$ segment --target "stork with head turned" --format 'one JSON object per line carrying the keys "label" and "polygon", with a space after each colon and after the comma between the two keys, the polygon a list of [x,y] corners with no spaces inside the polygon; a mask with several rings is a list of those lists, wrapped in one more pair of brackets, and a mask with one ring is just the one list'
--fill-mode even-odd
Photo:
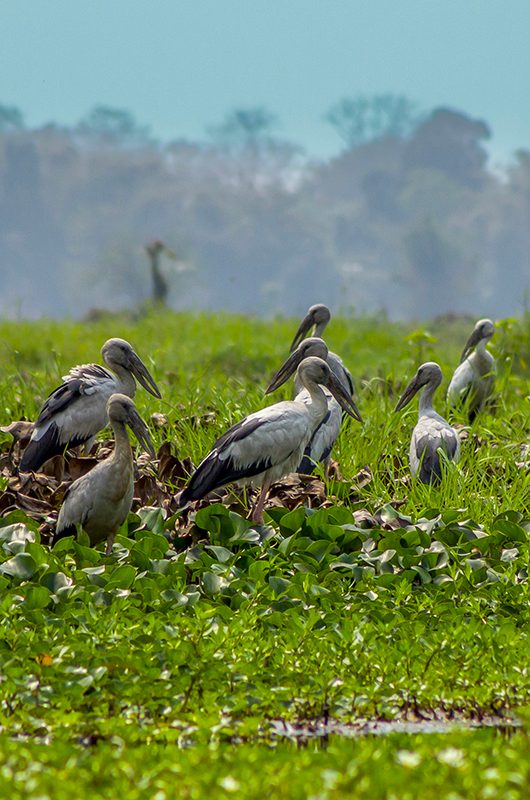
{"label": "stork with head turned", "polygon": [[448,388],[447,397],[448,402],[451,407],[466,405],[471,421],[484,406],[492,394],[495,380],[495,362],[493,357],[486,347],[495,330],[493,322],[489,319],[481,319],[476,324],[464,348],[459,364],[454,373]]}
{"label": "stork with head turned", "polygon": [[262,488],[252,512],[252,521],[262,524],[265,501],[271,485],[296,469],[315,429],[328,412],[327,399],[321,386],[327,387],[343,409],[354,418],[360,419],[359,411],[351,397],[334,375],[326,362],[319,358],[311,357],[303,360],[298,368],[298,376],[310,395],[308,403],[302,400],[282,401],[251,414],[235,425],[216,441],[211,451],[198,466],[178,499],[181,507],[192,501],[199,500],[213,490],[234,482],[249,482]]}
{"label": "stork with head turned", "polygon": [[443,379],[439,365],[434,362],[426,362],[419,367],[416,374],[403,393],[396,407],[396,413],[404,408],[418,391],[423,388],[419,403],[419,412],[418,421],[412,433],[409,456],[412,476],[418,475],[419,480],[424,483],[436,483],[442,478],[442,457],[457,463],[460,455],[460,442],[456,430],[433,409],[433,395]]}
{"label": "stork with head turned", "polygon": [[101,350],[103,358],[109,369],[96,364],[88,364],[73,367],[63,379],[64,383],[51,393],[41,409],[28,445],[23,454],[20,465],[20,472],[36,471],[49,459],[64,452],[66,448],[82,445],[87,446],[100,430],[107,426],[107,401],[113,393],[120,393],[133,398],[136,391],[135,377],[145,389],[157,398],[161,397],[158,387],[147,368],[128,342],[119,338],[113,338],[106,341]]}
{"label": "stork with head turned", "polygon": [[142,447],[154,457],[154,451],[147,428],[137,411],[133,399],[123,394],[113,393],[107,403],[107,413],[115,438],[115,447],[111,455],[99,463],[89,472],[72,483],[67,490],[59,514],[52,544],[65,537],[76,534],[76,526],[80,525],[89,534],[91,545],[107,539],[106,554],[110,554],[116,532],[127,517],[132,505],[134,483],[133,478],[133,455],[126,428],[130,427]]}
{"label": "stork with head turned", "polygon": [[[309,308],[306,315],[300,324],[291,344],[290,352],[293,352],[314,327],[313,337],[322,339],[324,331],[328,324],[331,318],[331,313],[328,307],[323,304],[315,304]],[[349,392],[352,396],[354,393],[354,389],[352,377],[349,371],[345,366],[341,358],[330,350],[326,360],[335,375]],[[302,387],[295,382],[296,392],[297,394]]]}
{"label": "stork with head turned", "polygon": [[[324,388],[328,411],[315,429],[306,447],[301,461],[296,471],[303,474],[311,474],[317,462],[322,462],[327,469],[332,448],[339,434],[343,420],[343,412],[339,403],[328,389]],[[333,369],[334,364],[329,362],[329,352],[326,344],[321,338],[311,337],[301,341],[273,378],[268,388],[267,393],[274,391],[289,379],[304,359],[311,356],[318,357],[326,361],[337,379],[342,384],[343,374],[340,370],[338,375]],[[311,402],[310,394],[306,388],[302,388],[296,395],[295,399],[307,403]]]}

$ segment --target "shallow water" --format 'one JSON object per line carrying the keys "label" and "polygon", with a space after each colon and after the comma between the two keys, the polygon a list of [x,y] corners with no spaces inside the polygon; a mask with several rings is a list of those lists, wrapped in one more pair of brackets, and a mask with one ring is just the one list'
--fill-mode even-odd
{"label": "shallow water", "polygon": [[396,719],[392,720],[360,720],[355,723],[347,724],[332,720],[311,722],[305,725],[297,725],[281,720],[270,720],[271,734],[274,738],[297,740],[325,739],[330,736],[340,736],[350,738],[366,736],[383,736],[396,733],[417,734],[431,734],[449,733],[459,729],[468,729],[493,728],[502,733],[510,735],[521,728],[521,722],[515,717],[505,717],[491,715],[478,719],[471,719],[463,717],[423,719],[417,720]]}

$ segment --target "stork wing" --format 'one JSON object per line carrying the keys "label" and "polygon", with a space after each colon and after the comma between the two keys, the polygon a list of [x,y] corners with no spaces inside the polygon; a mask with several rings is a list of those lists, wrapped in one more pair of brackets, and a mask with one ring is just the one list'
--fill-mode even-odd
{"label": "stork wing", "polygon": [[304,474],[311,474],[314,470],[315,466],[315,462],[323,462],[330,457],[332,449],[339,434],[343,418],[343,413],[341,408],[333,396],[327,397],[328,407],[328,411],[326,415],[314,431],[310,441],[304,451],[303,457],[296,472]]}
{"label": "stork wing", "polygon": [[60,539],[71,535],[75,535],[76,529],[76,524],[84,524],[89,515],[92,505],[90,495],[87,491],[88,485],[83,476],[72,483],[65,492],[62,505],[60,509],[55,532],[52,543],[53,544]]}
{"label": "stork wing", "polygon": [[49,395],[42,408],[36,423],[38,425],[49,421],[57,413],[64,410],[80,397],[94,393],[103,382],[115,380],[113,375],[107,369],[95,364],[75,366],[67,375],[63,377],[64,382]]}
{"label": "stork wing", "polygon": [[456,431],[443,420],[429,418],[422,426],[421,420],[416,429],[415,442],[415,453],[420,466],[420,481],[427,483],[439,480],[442,476],[442,471],[440,455],[440,450],[446,453],[449,460],[457,460],[459,445],[459,440]]}
{"label": "stork wing", "polygon": [[303,434],[303,424],[307,425],[307,416],[298,404],[287,401],[275,404],[251,415],[235,425],[216,441],[212,450],[201,463],[191,478],[180,499],[182,505],[189,501],[199,499],[211,491],[229,483],[258,475],[276,464],[282,463],[299,447]]}

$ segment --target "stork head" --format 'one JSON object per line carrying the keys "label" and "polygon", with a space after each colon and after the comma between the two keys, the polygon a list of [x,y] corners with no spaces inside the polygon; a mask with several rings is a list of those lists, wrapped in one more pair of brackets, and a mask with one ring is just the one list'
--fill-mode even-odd
{"label": "stork head", "polygon": [[331,318],[331,314],[329,309],[326,305],[320,304],[315,304],[310,307],[306,315],[302,321],[291,344],[290,351],[292,352],[305,337],[310,330],[315,326],[315,337],[321,337],[325,329]]}
{"label": "stork head", "polygon": [[310,392],[315,389],[315,385],[319,385],[326,386],[331,393],[345,412],[358,421],[362,423],[362,418],[358,409],[353,399],[332,372],[326,361],[318,357],[310,356],[303,360],[298,368],[298,375],[302,383]]}
{"label": "stork head", "polygon": [[406,388],[398,402],[395,409],[396,412],[402,410],[412,399],[417,392],[423,387],[428,385],[434,390],[442,382],[442,371],[438,364],[434,362],[426,362],[419,367],[415,375]]}
{"label": "stork head", "polygon": [[266,395],[283,385],[296,370],[304,359],[311,356],[314,356],[326,361],[328,356],[328,347],[322,339],[315,337],[311,337],[302,340],[280,368],[273,378],[266,391]]}
{"label": "stork head", "polygon": [[482,319],[477,321],[473,330],[465,346],[461,356],[460,363],[464,361],[477,345],[481,342],[485,343],[490,340],[495,331],[494,323],[489,319]]}
{"label": "stork head", "polygon": [[155,453],[147,427],[137,410],[133,400],[127,396],[119,393],[112,394],[107,403],[107,411],[110,422],[114,421],[129,426],[135,435],[139,443],[143,448],[147,452],[154,458]]}
{"label": "stork head", "polygon": [[159,390],[155,382],[144,363],[143,363],[130,344],[126,340],[119,338],[113,338],[106,341],[101,350],[103,359],[108,366],[112,369],[119,368],[125,369],[132,373],[143,387],[152,395],[160,399],[161,395]]}

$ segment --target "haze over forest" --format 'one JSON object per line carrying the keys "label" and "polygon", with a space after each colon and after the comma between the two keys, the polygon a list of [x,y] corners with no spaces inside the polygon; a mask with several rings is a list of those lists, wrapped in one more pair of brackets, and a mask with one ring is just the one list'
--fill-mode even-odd
{"label": "haze over forest", "polygon": [[391,95],[346,98],[323,112],[337,135],[337,155],[326,160],[310,158],[295,143],[281,139],[279,120],[265,107],[233,109],[199,141],[157,142],[129,111],[98,106],[72,128],[52,123],[36,130],[26,127],[21,109],[0,104],[0,263],[2,267],[1,314],[8,317],[83,316],[93,309],[137,308],[150,299],[152,286],[145,244],[161,239],[177,258],[161,257],[160,267],[170,285],[169,305],[176,309],[216,309],[265,315],[301,313],[313,302],[325,302],[335,310],[354,309],[358,314],[383,312],[392,318],[424,319],[451,312],[496,317],[521,313],[530,283],[530,150],[520,149],[503,171],[490,169],[486,144],[492,134],[486,121],[474,119],[461,110],[438,108],[420,112],[406,97]]}

